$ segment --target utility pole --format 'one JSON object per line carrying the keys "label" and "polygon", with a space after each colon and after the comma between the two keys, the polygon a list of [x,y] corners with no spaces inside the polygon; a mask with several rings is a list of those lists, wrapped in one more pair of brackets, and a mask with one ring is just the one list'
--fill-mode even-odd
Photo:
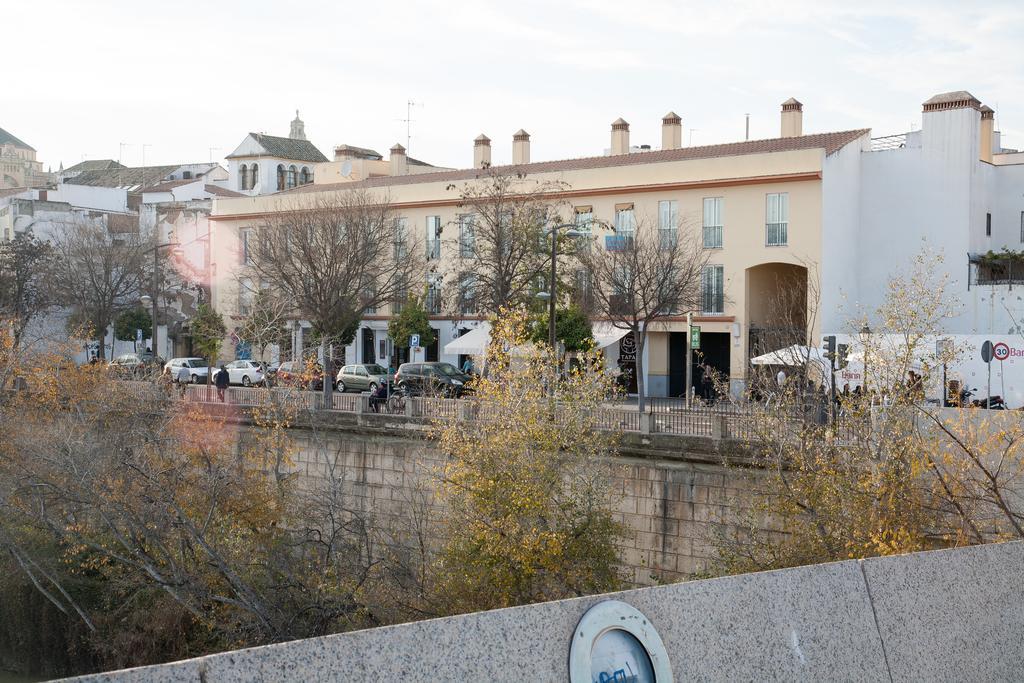
{"label": "utility pole", "polygon": [[692,312],[687,312],[686,317],[686,357],[685,398],[686,396],[685,405],[688,410],[691,406],[692,364],[691,334],[692,332]]}

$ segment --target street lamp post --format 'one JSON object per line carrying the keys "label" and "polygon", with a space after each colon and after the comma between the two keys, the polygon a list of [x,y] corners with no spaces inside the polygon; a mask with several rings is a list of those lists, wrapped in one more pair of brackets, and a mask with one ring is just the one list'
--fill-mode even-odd
{"label": "street lamp post", "polygon": [[589,231],[579,231],[575,223],[565,223],[552,226],[547,231],[551,238],[551,248],[550,281],[549,292],[538,292],[538,298],[547,298],[549,302],[549,319],[548,323],[549,341],[553,355],[555,368],[557,377],[560,365],[557,351],[556,328],[555,324],[557,287],[557,244],[558,230],[566,227],[565,237],[574,237],[589,236]]}
{"label": "street lamp post", "polygon": [[169,243],[159,244],[143,252],[148,254],[152,252],[154,256],[154,268],[151,286],[152,296],[146,295],[140,296],[140,301],[144,306],[150,303],[152,304],[151,323],[151,332],[152,354],[154,361],[158,356],[158,305],[159,293],[158,289],[159,277],[159,249],[166,247],[173,247],[174,253],[179,253],[181,249],[181,244],[177,242],[167,242]]}
{"label": "street lamp post", "polygon": [[859,332],[858,336],[862,346],[863,354],[863,377],[862,386],[863,392],[866,397],[868,388],[867,382],[868,372],[868,348],[867,343],[870,339],[872,332],[869,326],[866,323]]}

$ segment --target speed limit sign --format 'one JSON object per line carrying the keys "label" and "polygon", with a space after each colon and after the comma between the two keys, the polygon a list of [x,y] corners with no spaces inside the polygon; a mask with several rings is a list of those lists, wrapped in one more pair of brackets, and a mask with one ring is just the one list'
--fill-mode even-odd
{"label": "speed limit sign", "polygon": [[1010,354],[1010,350],[1007,344],[1002,342],[1000,342],[993,345],[992,350],[993,357],[997,360],[1002,361],[1006,360]]}

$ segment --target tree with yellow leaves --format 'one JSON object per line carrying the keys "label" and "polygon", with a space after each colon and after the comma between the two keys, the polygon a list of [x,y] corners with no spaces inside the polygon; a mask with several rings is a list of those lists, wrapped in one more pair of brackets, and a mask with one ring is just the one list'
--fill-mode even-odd
{"label": "tree with yellow leaves", "polygon": [[[720,570],[731,573],[988,542],[1024,536],[1024,427],[1014,414],[977,409],[944,409],[924,402],[925,387],[941,386],[936,369],[960,355],[955,347],[938,348],[936,342],[947,321],[958,314],[958,304],[946,295],[946,280],[933,275],[941,255],[922,250],[906,274],[896,274],[889,283],[887,299],[875,312],[861,314],[850,326],[856,331],[868,325],[873,332],[861,341],[868,391],[842,396],[838,421],[809,418],[805,400],[815,391],[795,382],[752,389],[775,396],[771,410],[762,410],[755,423],[754,467],[746,470],[763,494],[749,514],[716,527],[715,540],[720,556]],[[823,386],[816,393],[824,399]]]}
{"label": "tree with yellow leaves", "polygon": [[608,591],[620,586],[615,544],[621,533],[610,512],[612,498],[607,483],[608,465],[601,461],[616,449],[616,436],[598,428],[594,412],[613,391],[613,382],[595,351],[584,352],[576,369],[560,375],[547,346],[528,346],[529,325],[524,312],[503,311],[496,319],[486,354],[488,375],[473,382],[475,400],[466,415],[437,423],[434,436],[448,460],[443,472],[440,495],[450,510],[443,522],[444,545],[439,558],[437,592],[447,611],[481,610]]}

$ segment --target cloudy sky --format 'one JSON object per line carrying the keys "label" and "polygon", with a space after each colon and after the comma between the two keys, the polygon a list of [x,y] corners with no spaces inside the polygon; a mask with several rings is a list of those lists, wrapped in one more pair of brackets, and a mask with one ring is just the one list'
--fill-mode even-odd
{"label": "cloudy sky", "polygon": [[714,2],[429,0],[368,2],[181,0],[172,3],[102,0],[0,1],[5,53],[4,87],[0,92],[0,126],[34,146],[44,164],[70,165],[86,158],[118,158],[130,165],[167,163],[221,159],[251,130],[283,135],[298,108],[311,140],[330,157],[334,144],[346,143],[386,150],[396,142],[406,142],[406,102],[413,99],[410,154],[445,167],[471,165],[473,138],[482,131],[493,139],[495,164],[511,159],[511,134],[522,127],[532,134],[534,160],[599,154],[608,146],[610,122],[621,116],[631,123],[632,143],[660,145],[659,118],[671,109],[683,116],[684,143],[705,144],[743,139],[745,114],[751,114],[751,138],[778,136],[780,102],[793,95],[804,103],[804,132],[871,127],[875,136],[907,131],[920,124],[920,103],[935,93],[965,88],[995,109],[1005,145],[1024,148],[1024,2],[721,0]]}

